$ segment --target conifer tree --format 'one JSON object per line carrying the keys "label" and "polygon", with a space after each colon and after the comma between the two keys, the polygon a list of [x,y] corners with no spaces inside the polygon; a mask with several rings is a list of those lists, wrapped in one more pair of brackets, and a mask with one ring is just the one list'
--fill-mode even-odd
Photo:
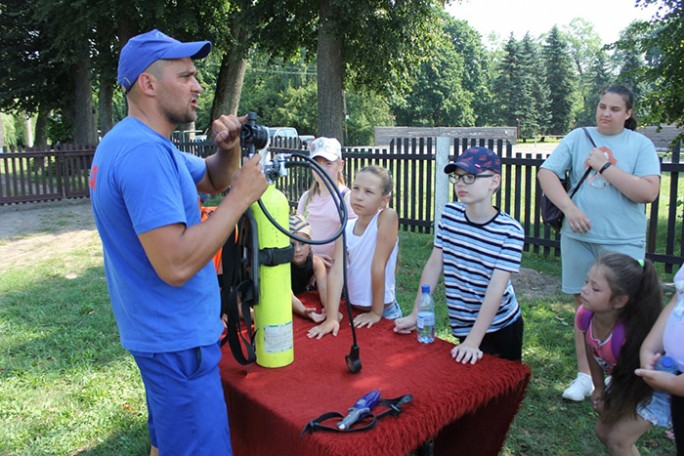
{"label": "conifer tree", "polygon": [[543,56],[546,69],[546,77],[547,85],[550,89],[550,120],[549,133],[556,135],[565,135],[572,127],[573,121],[572,117],[573,103],[573,97],[576,89],[577,79],[572,58],[568,50],[568,46],[561,36],[557,27],[555,25],[548,35],[543,50]]}

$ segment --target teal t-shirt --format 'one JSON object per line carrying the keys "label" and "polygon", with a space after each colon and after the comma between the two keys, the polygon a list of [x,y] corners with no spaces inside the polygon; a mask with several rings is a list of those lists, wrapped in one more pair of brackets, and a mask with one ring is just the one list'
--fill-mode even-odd
{"label": "teal t-shirt", "polygon": [[[565,236],[587,242],[606,244],[616,244],[628,242],[645,242],[646,228],[645,203],[636,203],[625,196],[596,172],[592,171],[573,198],[574,203],[590,219],[591,229],[585,233],[573,233],[564,222],[560,233]],[[596,127],[587,127],[598,148],[607,147],[606,152],[614,166],[630,174],[640,177],[652,175],[660,176],[660,163],[654,145],[651,140],[639,133],[626,129],[619,134],[610,136],[600,134]],[[586,170],[585,161],[593,147],[582,129],[578,128],[567,135],[540,167],[552,171],[560,178],[564,178],[566,172],[569,172],[571,189],[575,187]]]}

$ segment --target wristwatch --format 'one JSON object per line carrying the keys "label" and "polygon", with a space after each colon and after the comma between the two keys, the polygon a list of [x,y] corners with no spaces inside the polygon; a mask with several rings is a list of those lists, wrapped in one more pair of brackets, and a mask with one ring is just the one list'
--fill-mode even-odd
{"label": "wristwatch", "polygon": [[611,162],[606,162],[600,169],[598,172],[599,174],[603,174],[605,170],[609,168],[612,164]]}

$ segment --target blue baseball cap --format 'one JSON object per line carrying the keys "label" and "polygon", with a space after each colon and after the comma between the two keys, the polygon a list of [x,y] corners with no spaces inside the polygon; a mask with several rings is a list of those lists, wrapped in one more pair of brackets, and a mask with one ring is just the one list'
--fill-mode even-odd
{"label": "blue baseball cap", "polygon": [[456,161],[446,165],[444,169],[445,173],[450,174],[454,172],[457,167],[463,169],[469,174],[477,174],[489,170],[497,174],[501,174],[501,161],[497,154],[488,148],[476,146],[468,149],[459,156]]}
{"label": "blue baseball cap", "polygon": [[137,80],[141,73],[154,62],[161,59],[178,59],[190,57],[194,59],[205,58],[209,53],[212,46],[211,42],[207,41],[190,42],[184,43],[170,37],[158,30],[155,29],[131,38],[122,49],[119,57],[117,81],[127,93]]}

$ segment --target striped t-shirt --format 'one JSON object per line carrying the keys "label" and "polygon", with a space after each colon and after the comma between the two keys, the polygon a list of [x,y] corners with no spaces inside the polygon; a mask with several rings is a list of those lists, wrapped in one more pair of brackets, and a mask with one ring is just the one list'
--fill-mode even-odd
{"label": "striped t-shirt", "polygon": [[[468,335],[477,318],[485,296],[488,285],[495,269],[515,273],[519,271],[524,241],[524,232],[520,224],[508,214],[499,211],[493,219],[483,224],[476,224],[469,221],[466,216],[466,206],[458,202],[450,202],[445,207],[436,231],[434,246],[442,250],[444,280],[449,319],[453,335],[463,337]],[[495,332],[515,322],[522,314],[512,286],[509,279],[504,293],[501,304],[487,332]]]}

